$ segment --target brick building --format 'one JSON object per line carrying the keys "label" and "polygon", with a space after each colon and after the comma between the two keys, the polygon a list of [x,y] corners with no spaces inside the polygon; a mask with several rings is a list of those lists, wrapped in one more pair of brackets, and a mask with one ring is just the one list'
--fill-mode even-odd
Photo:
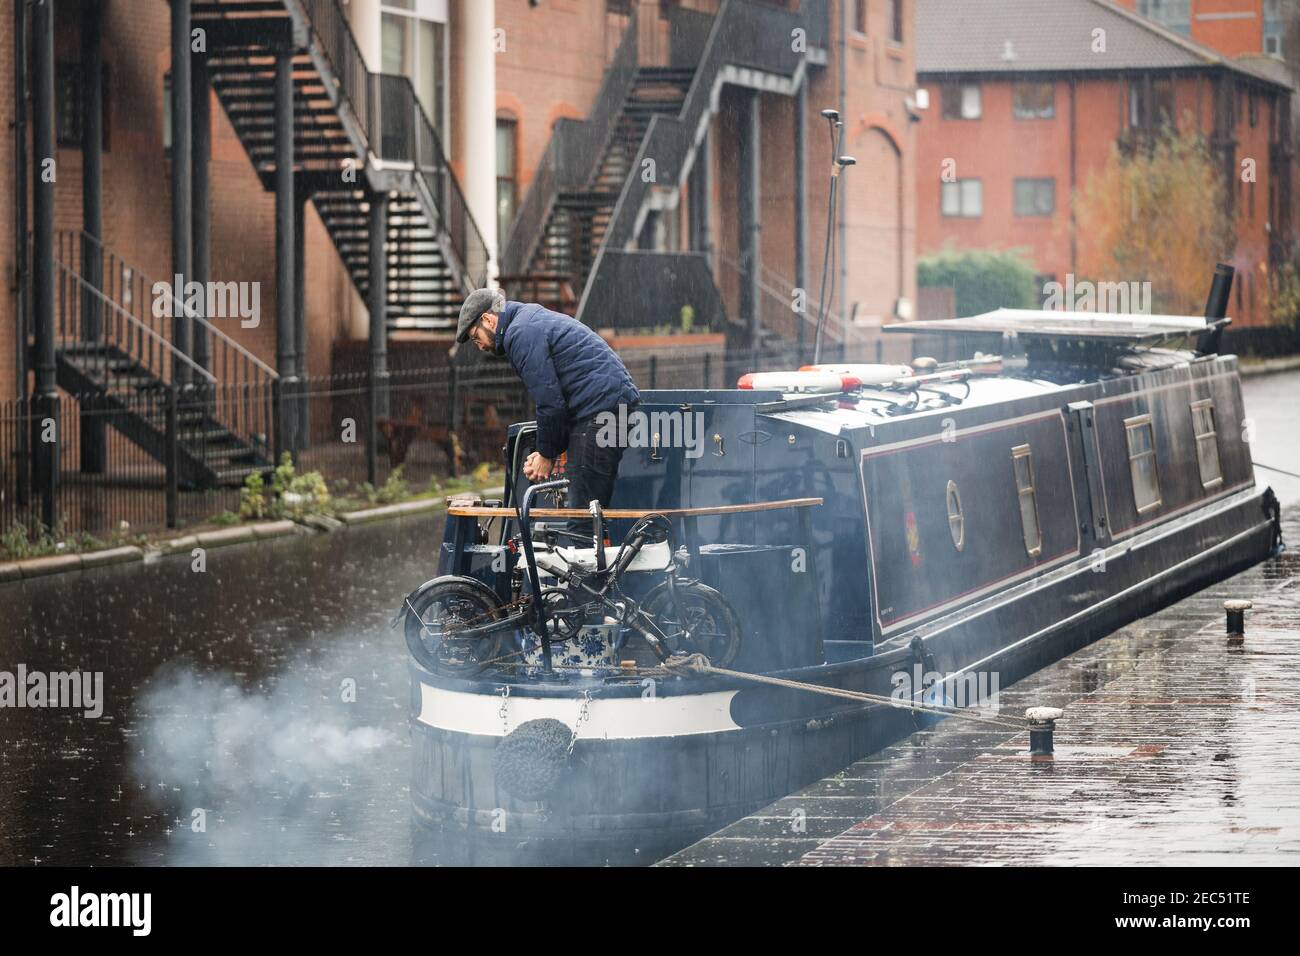
{"label": "brick building", "polygon": [[[57,0],[19,5],[0,24],[0,117],[12,163],[0,164],[0,265],[12,279],[0,300],[0,402],[30,396],[48,404],[91,393],[109,401],[174,385],[274,393],[273,422],[258,408],[200,415],[194,427],[210,443],[200,459],[179,449],[184,481],[235,485],[280,449],[301,450],[334,426],[290,399],[307,379],[357,372],[366,379],[369,443],[389,413],[389,372],[445,365],[458,305],[468,289],[500,278],[509,292],[561,305],[632,353],[639,345],[670,356],[726,347],[732,356],[811,345],[825,234],[831,143],[821,109],[837,108],[845,120],[843,150],[858,160],[843,182],[827,328],[830,344],[875,341],[880,323],[912,312],[915,230],[912,0],[286,0]],[[162,455],[158,421],[117,409],[112,419],[149,457]],[[83,438],[60,466],[102,472],[101,441]],[[8,460],[27,455],[21,428],[0,442]],[[185,297],[168,291],[179,273]]]}
{"label": "brick building", "polygon": [[[1182,130],[1189,121],[1207,141],[1227,183],[1225,215],[1236,223],[1236,247],[1231,260],[1239,274],[1231,313],[1239,326],[1262,323],[1267,273],[1290,254],[1293,220],[1290,86],[1275,71],[1225,56],[1149,19],[1102,0],[972,0],[957,6],[938,0],[918,0],[918,85],[929,90],[931,105],[919,127],[918,251],[923,255],[953,241],[958,248],[1027,248],[1040,275],[1063,282],[1068,274],[1110,281],[1144,280],[1143,276],[1098,276],[1090,269],[1087,237],[1079,236],[1072,198],[1105,163],[1113,145],[1148,133],[1167,121]],[[1191,31],[1221,29],[1238,20],[1191,20]],[[1256,159],[1257,182],[1240,182],[1241,160]],[[955,169],[955,182],[945,182],[945,171]]]}
{"label": "brick building", "polygon": [[1117,0],[1118,4],[1149,18],[1173,32],[1232,57],[1261,53],[1280,58],[1285,54],[1286,21],[1294,6],[1293,0]]}

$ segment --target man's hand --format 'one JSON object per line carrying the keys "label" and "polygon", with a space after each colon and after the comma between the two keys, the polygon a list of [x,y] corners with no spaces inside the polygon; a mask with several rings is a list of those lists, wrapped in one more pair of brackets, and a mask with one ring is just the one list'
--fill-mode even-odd
{"label": "man's hand", "polygon": [[525,477],[531,482],[536,482],[550,476],[554,467],[554,461],[541,455],[539,452],[534,452],[529,455],[524,464],[523,469]]}

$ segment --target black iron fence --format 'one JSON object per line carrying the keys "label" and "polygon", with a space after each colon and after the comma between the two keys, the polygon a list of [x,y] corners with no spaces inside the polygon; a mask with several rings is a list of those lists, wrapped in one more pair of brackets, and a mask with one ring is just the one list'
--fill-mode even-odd
{"label": "black iron fence", "polygon": [[[483,363],[465,368],[454,366],[393,371],[386,385],[386,412],[375,421],[375,442],[370,443],[370,378],[364,373],[305,379],[292,396],[281,395],[279,383],[226,385],[164,383],[118,395],[60,393],[56,413],[34,413],[28,400],[0,403],[0,536],[40,538],[47,496],[53,494],[56,537],[63,539],[87,534],[99,538],[234,520],[248,475],[269,476],[276,445],[274,403],[299,402],[302,425],[290,451],[296,472],[319,471],[331,493],[363,504],[403,488],[411,493],[439,489],[452,477],[464,477],[483,464],[498,468],[508,425],[532,419],[533,408],[519,380],[504,363]],[[788,347],[727,360],[720,345],[700,340],[690,347],[647,348],[623,354],[630,372],[641,389],[732,388],[736,372],[790,368],[797,361]],[[213,407],[266,408],[265,417],[233,439],[231,431],[214,426]],[[53,478],[38,473],[30,448],[37,448],[52,442],[58,467]],[[836,352],[834,361],[880,362],[879,348],[867,345]]]}
{"label": "black iron fence", "polygon": [[[375,422],[376,441],[371,445],[369,377],[359,374],[304,379],[292,395],[281,394],[279,384],[159,384],[125,393],[60,394],[56,413],[35,412],[31,401],[0,402],[0,536],[25,528],[32,538],[54,529],[61,536],[84,534],[106,537],[128,528],[132,533],[225,520],[239,511],[241,490],[250,474],[268,475],[274,463],[276,402],[297,402],[303,422],[294,439],[287,441],[297,472],[318,470],[334,493],[364,498],[401,468],[400,478],[411,491],[426,490],[450,477],[466,475],[483,462],[498,465],[507,425],[532,415],[525,391],[507,367],[458,371],[450,367],[392,372],[387,384],[387,413]],[[214,421],[214,408],[265,409],[265,414],[237,437]],[[54,478],[41,474],[29,449],[52,443],[57,466]],[[53,494],[55,529],[44,528],[46,498]]]}

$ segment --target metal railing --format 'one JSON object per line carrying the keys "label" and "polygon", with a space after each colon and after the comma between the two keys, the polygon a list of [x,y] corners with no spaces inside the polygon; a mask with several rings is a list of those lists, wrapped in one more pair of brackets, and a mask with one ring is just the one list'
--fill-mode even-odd
{"label": "metal railing", "polygon": [[370,97],[369,72],[353,33],[338,0],[299,0],[320,43],[320,48],[328,60],[338,82],[338,93],[352,111],[361,130],[370,130]]}
{"label": "metal railing", "polygon": [[629,16],[621,40],[607,68],[591,112],[586,120],[561,119],[557,123],[528,190],[520,204],[502,247],[501,268],[504,273],[518,276],[528,272],[538,245],[545,233],[555,199],[561,191],[582,188],[590,183],[598,169],[601,159],[635,79],[638,65],[638,29],[636,15]]}
{"label": "metal railing", "polygon": [[411,163],[417,188],[434,211],[449,239],[453,252],[461,266],[465,283],[472,289],[486,284],[488,265],[487,248],[447,158],[436,130],[427,115],[408,76],[394,74],[371,74],[372,102],[370,137],[372,148],[388,163]]}
{"label": "metal railing", "polygon": [[[641,169],[645,158],[653,158],[661,175],[675,176],[683,169],[688,154],[695,146],[707,114],[713,109],[712,90],[720,72],[728,65],[747,67],[775,74],[794,76],[804,56],[791,48],[791,31],[804,25],[803,15],[745,0],[725,0],[714,22],[690,88],[677,118],[653,117],[632,168]],[[636,234],[642,209],[656,183],[647,183],[640,175],[627,177],[604,238],[604,248],[616,249],[625,247]]]}
{"label": "metal railing", "polygon": [[[801,299],[804,309],[803,313],[795,311],[795,284],[764,264],[760,268],[758,309],[760,326],[779,334],[792,345],[799,341],[799,325],[803,324],[803,340],[807,353],[811,356],[820,306],[806,288]],[[743,283],[748,278],[740,262],[718,248],[714,252],[728,282]],[[833,310],[827,313],[824,334],[828,341],[841,342],[847,338],[844,317]]]}
{"label": "metal railing", "polygon": [[352,112],[369,149],[383,161],[412,163],[417,191],[438,220],[434,227],[444,229],[465,284],[472,287],[486,284],[489,263],[487,248],[434,128],[427,116],[408,77],[369,71],[338,0],[299,0],[336,78],[339,98]]}
{"label": "metal railing", "polygon": [[[56,234],[57,305],[56,338],[59,349],[81,353],[79,363],[112,393],[124,394],[138,389],[141,370],[166,385],[179,384],[211,391],[208,411],[211,417],[247,443],[261,442],[272,429],[271,393],[280,376],[276,371],[212,322],[206,311],[215,299],[208,290],[222,291],[222,302],[230,304],[233,283],[213,283],[204,289],[204,311],[186,305],[188,296],[131,265],[94,238],[81,231],[66,231]],[[177,311],[191,326],[195,348],[187,355],[174,345]],[[100,278],[97,285],[86,278],[97,266]]]}

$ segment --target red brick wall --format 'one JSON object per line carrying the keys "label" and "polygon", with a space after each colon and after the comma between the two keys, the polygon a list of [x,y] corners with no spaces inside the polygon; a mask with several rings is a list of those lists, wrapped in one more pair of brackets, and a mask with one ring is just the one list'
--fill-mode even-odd
{"label": "red brick wall", "polygon": [[[982,117],[978,120],[943,119],[939,83],[924,82],[932,102],[919,126],[918,163],[919,252],[923,255],[937,251],[949,240],[959,248],[1025,249],[1039,272],[1055,274],[1061,282],[1067,273],[1089,278],[1093,252],[1085,235],[1079,235],[1077,249],[1071,245],[1071,191],[1083,189],[1091,174],[1103,167],[1113,143],[1127,125],[1127,81],[1083,78],[1073,84],[1064,79],[1055,82],[1056,117],[1049,120],[1018,120],[1013,117],[1011,84],[1003,81],[982,83]],[[1232,313],[1239,325],[1266,322],[1263,305],[1269,236],[1269,160],[1268,139],[1273,113],[1280,105],[1275,96],[1258,94],[1258,125],[1249,122],[1249,96],[1243,85],[1234,133],[1238,145],[1232,183],[1237,195],[1237,245],[1232,261],[1240,273],[1241,301],[1234,298]],[[943,163],[953,159],[957,178],[980,178],[983,183],[983,215],[978,218],[944,217],[940,210],[940,188]],[[1208,137],[1213,127],[1211,81],[1205,76],[1179,79],[1174,88],[1180,129],[1189,123]],[[1014,216],[1013,181],[1024,176],[1056,179],[1056,209],[1052,217],[1032,218]],[[1241,159],[1255,158],[1258,178],[1254,185],[1240,182]],[[1144,280],[1141,276],[1115,276],[1110,280]],[[1207,289],[1212,264],[1207,264]]]}
{"label": "red brick wall", "polygon": [[[1190,38],[1229,56],[1261,52],[1263,47],[1263,0],[1192,0],[1191,9]],[[1118,4],[1131,10],[1137,10],[1137,0],[1115,0]],[[1222,14],[1239,15],[1221,19],[1215,17]],[[1197,19],[1208,15],[1209,19]]]}

